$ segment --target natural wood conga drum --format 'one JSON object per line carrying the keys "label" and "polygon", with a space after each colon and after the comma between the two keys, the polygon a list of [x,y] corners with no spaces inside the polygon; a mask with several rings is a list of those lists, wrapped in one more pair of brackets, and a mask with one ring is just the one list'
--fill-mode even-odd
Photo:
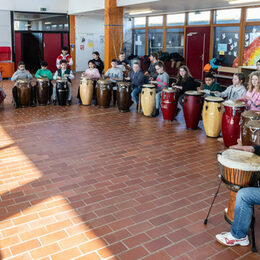
{"label": "natural wood conga drum", "polygon": [[144,116],[151,116],[153,111],[155,108],[155,100],[156,90],[154,85],[150,84],[145,84],[142,86],[141,99],[141,104]]}
{"label": "natural wood conga drum", "polygon": [[29,80],[17,80],[17,92],[19,105],[22,107],[26,107],[30,105],[31,89],[31,85]]}
{"label": "natural wood conga drum", "polygon": [[97,101],[99,106],[103,108],[108,108],[110,105],[112,92],[112,88],[110,84],[109,80],[105,80],[101,79],[103,80],[98,80],[97,85]]}
{"label": "natural wood conga drum", "polygon": [[86,77],[81,77],[80,84],[80,96],[82,103],[82,105],[91,105],[93,96],[93,82],[90,78]]}
{"label": "natural wood conga drum", "polygon": [[221,175],[222,180],[227,186],[230,191],[230,198],[228,207],[228,211],[225,214],[225,218],[227,222],[232,223],[234,218],[234,211],[237,192],[240,188],[251,186],[256,186],[258,179],[260,175],[260,156],[248,152],[231,149],[228,149],[223,152],[218,154],[218,159]]}
{"label": "natural wood conga drum", "polygon": [[251,121],[250,121],[245,125],[245,129],[243,133],[244,135],[244,141],[243,145],[251,146],[252,145],[260,145],[260,120],[253,120]]}
{"label": "natural wood conga drum", "polygon": [[118,82],[117,85],[117,102],[118,110],[121,112],[128,112],[131,105],[131,84],[128,82]]}
{"label": "natural wood conga drum", "polygon": [[47,78],[43,78],[41,79],[37,79],[36,92],[36,97],[39,104],[40,105],[47,105],[49,97],[49,84],[50,84],[48,79]]}

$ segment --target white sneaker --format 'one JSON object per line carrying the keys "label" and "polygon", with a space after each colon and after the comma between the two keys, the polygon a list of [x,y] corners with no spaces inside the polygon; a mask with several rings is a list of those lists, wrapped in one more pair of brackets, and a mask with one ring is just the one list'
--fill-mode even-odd
{"label": "white sneaker", "polygon": [[224,232],[220,234],[215,235],[218,242],[224,245],[229,246],[233,246],[237,245],[244,246],[250,245],[249,244],[248,236],[245,237],[240,239],[234,238],[230,232]]}

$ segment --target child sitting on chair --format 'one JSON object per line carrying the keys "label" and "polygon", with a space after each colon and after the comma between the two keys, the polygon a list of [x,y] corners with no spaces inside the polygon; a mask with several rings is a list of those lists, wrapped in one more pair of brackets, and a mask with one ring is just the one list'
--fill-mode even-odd
{"label": "child sitting on chair", "polygon": [[[61,68],[56,71],[53,77],[53,79],[57,80],[58,79],[66,79],[68,83],[69,92],[68,97],[68,104],[71,105],[72,101],[72,84],[71,79],[74,79],[74,76],[72,72],[68,67],[67,69],[67,62],[66,60],[62,60],[61,63]],[[57,102],[56,97],[56,82],[53,87],[53,103],[55,106]]]}

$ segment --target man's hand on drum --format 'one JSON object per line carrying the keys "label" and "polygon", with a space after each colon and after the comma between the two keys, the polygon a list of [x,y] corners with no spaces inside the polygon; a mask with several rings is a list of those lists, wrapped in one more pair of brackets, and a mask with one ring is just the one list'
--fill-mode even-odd
{"label": "man's hand on drum", "polygon": [[125,80],[130,80],[130,77],[126,77]]}
{"label": "man's hand on drum", "polygon": [[43,77],[41,76],[37,77],[41,79]]}
{"label": "man's hand on drum", "polygon": [[201,86],[199,87],[197,87],[197,91],[202,93],[203,91]]}
{"label": "man's hand on drum", "polygon": [[69,77],[69,74],[64,74],[64,77]]}
{"label": "man's hand on drum", "polygon": [[178,89],[182,90],[184,88],[181,86],[176,85],[172,86]]}
{"label": "man's hand on drum", "polygon": [[151,80],[150,83],[152,84],[156,84],[157,82],[158,81]]}
{"label": "man's hand on drum", "polygon": [[247,146],[237,145],[233,145],[235,146],[231,146],[230,148],[238,150],[240,150],[248,152],[254,153],[254,151],[255,151],[253,146]]}
{"label": "man's hand on drum", "polygon": [[144,76],[148,76],[149,74],[149,72],[147,70],[144,74]]}
{"label": "man's hand on drum", "polygon": [[57,79],[63,79],[59,76],[57,76]]}

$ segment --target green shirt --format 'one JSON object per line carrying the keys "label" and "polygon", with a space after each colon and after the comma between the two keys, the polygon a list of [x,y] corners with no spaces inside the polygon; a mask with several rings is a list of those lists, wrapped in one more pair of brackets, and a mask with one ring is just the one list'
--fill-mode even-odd
{"label": "green shirt", "polygon": [[[35,75],[36,78],[39,78],[41,76],[42,78],[46,78],[46,77],[50,80],[54,79],[53,78],[51,71],[47,69],[46,70],[40,69],[39,68]],[[45,75],[47,76],[44,76]]]}
{"label": "green shirt", "polygon": [[212,91],[217,91],[221,92],[222,90],[221,86],[220,86],[215,80],[211,86],[209,86],[206,84],[204,84],[203,89],[204,90],[209,90],[205,93],[212,96],[213,96],[215,95],[209,92]]}

